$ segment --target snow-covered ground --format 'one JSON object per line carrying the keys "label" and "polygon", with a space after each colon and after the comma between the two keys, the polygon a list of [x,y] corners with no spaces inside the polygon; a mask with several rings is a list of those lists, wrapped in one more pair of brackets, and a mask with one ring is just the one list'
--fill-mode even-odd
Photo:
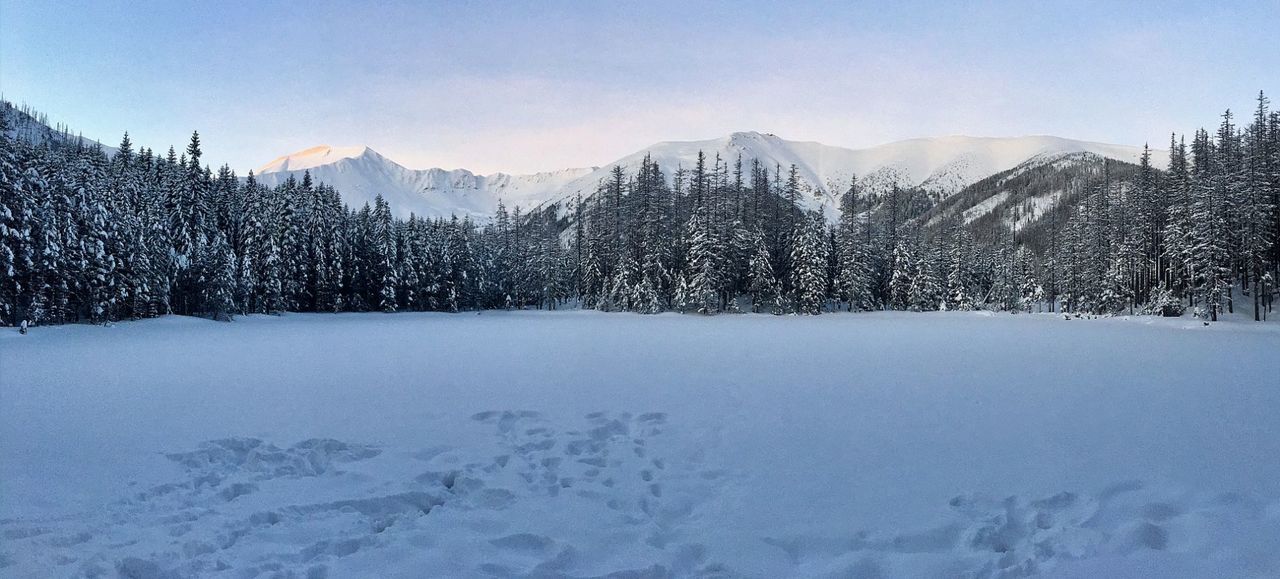
{"label": "snow-covered ground", "polygon": [[1058,316],[963,313],[840,314],[815,317],[638,315],[565,312],[249,316],[228,324],[174,317],[110,327],[71,326],[0,332],[0,576],[445,577],[523,576],[716,577],[1277,577],[1280,568],[1280,326],[1239,321],[1207,326],[1191,320],[1135,319],[1065,320]]}

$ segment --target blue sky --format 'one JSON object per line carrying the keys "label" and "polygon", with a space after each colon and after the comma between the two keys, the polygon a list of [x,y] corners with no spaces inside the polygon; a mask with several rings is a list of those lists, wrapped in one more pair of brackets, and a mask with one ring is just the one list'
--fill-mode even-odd
{"label": "blue sky", "polygon": [[909,137],[951,134],[990,136],[1045,134],[1127,144],[1163,144],[1171,130],[1188,131],[1214,121],[1224,108],[1248,109],[1260,88],[1280,101],[1276,31],[1280,29],[1280,2],[898,2],[724,2],[291,2],[75,2],[0,0],[0,91],[10,100],[28,103],[90,136],[113,144],[128,129],[136,142],[158,148],[184,144],[192,129],[200,130],[209,162],[228,162],[241,173],[290,152],[318,144],[368,145],[407,166],[524,172],[606,163],[657,141],[715,138],[740,129],[772,132],[787,138],[860,148]]}

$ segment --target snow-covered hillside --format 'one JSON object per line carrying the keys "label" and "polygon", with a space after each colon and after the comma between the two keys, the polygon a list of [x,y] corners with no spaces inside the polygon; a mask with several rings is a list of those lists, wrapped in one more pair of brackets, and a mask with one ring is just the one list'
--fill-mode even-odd
{"label": "snow-covered hillside", "polygon": [[[64,125],[51,126],[46,118],[28,107],[16,106],[6,100],[0,99],[0,114],[4,115],[7,123],[6,132],[9,138],[35,144],[74,145],[78,143],[87,147],[101,147],[105,154],[112,156],[117,152],[116,148],[80,135]],[[43,118],[36,118],[33,114],[39,115]]]}
{"label": "snow-covered hillside", "polygon": [[[1036,155],[1011,169],[987,177],[942,200],[925,215],[924,224],[937,227],[957,217],[964,225],[976,225],[979,230],[987,231],[996,226],[1008,231],[1026,234],[1027,239],[1048,225],[1045,219],[1054,212],[1059,212],[1059,219],[1066,219],[1068,211],[1082,201],[1102,180],[1104,170],[1109,170],[1116,192],[1127,188],[1139,169],[1136,165],[1127,162],[1107,164],[1105,156],[1091,152],[1068,152]],[[1162,158],[1157,159],[1153,151],[1153,164],[1168,162]]]}
{"label": "snow-covered hillside", "polygon": [[[830,215],[836,214],[838,195],[848,187],[851,177],[857,175],[867,192],[880,193],[895,185],[922,188],[942,199],[984,178],[1012,168],[1034,157],[1086,152],[1135,163],[1142,151],[1137,147],[1087,142],[1048,136],[997,138],[955,136],[906,140],[865,149],[849,149],[812,142],[790,141],[771,134],[739,132],[720,139],[658,143],[594,169],[570,169],[532,175],[477,175],[465,170],[410,170],[365,147],[341,148],[317,147],[277,159],[258,170],[260,180],[270,185],[310,169],[314,178],[338,187],[349,204],[360,205],[380,192],[402,216],[412,211],[426,215],[490,214],[500,198],[508,205],[534,206],[550,201],[567,201],[579,194],[590,196],[616,165],[633,174],[646,154],[660,165],[670,180],[678,168],[694,166],[699,151],[706,153],[710,165],[717,155],[727,163],[758,160],[770,170],[794,164],[807,191],[806,205],[810,208],[824,207]],[[1153,162],[1159,168],[1166,163],[1165,152],[1154,151]]]}
{"label": "snow-covered hillside", "polygon": [[902,312],[805,316],[650,316],[566,311],[249,316],[228,324],[175,316],[108,327],[73,325],[0,334],[0,577],[572,577],[1131,578],[1259,578],[1280,576],[1280,392],[1275,383],[1280,328],[1236,319],[1206,327],[1195,319],[1064,319],[1054,315]]}
{"label": "snow-covered hillside", "polygon": [[273,187],[292,176],[299,178],[308,170],[314,179],[336,187],[347,204],[355,208],[371,202],[380,193],[398,216],[406,217],[411,213],[426,216],[459,216],[488,217],[495,211],[500,200],[509,207],[537,205],[560,190],[568,183],[591,172],[591,168],[565,170],[527,175],[494,174],[478,175],[464,169],[448,170],[435,168],[422,170],[407,169],[367,147],[341,147],[319,146],[281,157],[257,169],[255,175],[261,183]]}

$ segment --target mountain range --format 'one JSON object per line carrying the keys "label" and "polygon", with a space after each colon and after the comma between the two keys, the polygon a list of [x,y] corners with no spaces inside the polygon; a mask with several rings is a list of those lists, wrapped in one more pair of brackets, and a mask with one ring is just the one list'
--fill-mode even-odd
{"label": "mountain range", "polygon": [[[693,168],[700,150],[711,165],[716,157],[731,165],[741,158],[745,165],[756,159],[771,171],[796,165],[808,209],[823,208],[830,216],[838,213],[838,198],[856,174],[863,191],[875,195],[895,186],[920,189],[941,201],[993,175],[1022,166],[1051,163],[1067,155],[1088,154],[1133,163],[1142,155],[1139,147],[1081,141],[1052,136],[994,137],[951,136],[911,139],[863,149],[851,149],[812,142],[787,140],[769,133],[737,132],[715,140],[661,142],[597,167],[575,168],[524,175],[501,173],[482,175],[463,169],[409,169],[367,147],[314,147],[278,158],[255,170],[259,181],[271,186],[309,171],[313,179],[335,186],[348,204],[359,207],[381,193],[398,215],[446,216],[451,215],[490,216],[501,200],[509,209],[518,205],[527,208],[591,195],[616,165],[631,175],[646,155],[659,164],[670,181],[679,168]],[[1165,151],[1153,151],[1152,163],[1161,168],[1168,158]]]}
{"label": "mountain range", "polygon": [[436,168],[419,170],[409,169],[366,147],[333,147],[322,145],[280,157],[254,171],[258,181],[269,186],[275,186],[291,177],[300,178],[309,171],[313,179],[337,187],[347,205],[358,208],[381,194],[398,215],[406,217],[411,213],[423,216],[469,215],[475,217],[492,215],[500,200],[510,207],[539,205],[577,180],[592,173],[596,168],[569,169],[525,175],[498,173],[479,175],[465,169],[448,170]]}

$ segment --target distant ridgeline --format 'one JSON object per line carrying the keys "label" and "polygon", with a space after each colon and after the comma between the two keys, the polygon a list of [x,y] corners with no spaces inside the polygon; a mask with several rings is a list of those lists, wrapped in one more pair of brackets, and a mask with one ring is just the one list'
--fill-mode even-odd
{"label": "distant ridgeline", "polygon": [[730,311],[815,314],[846,309],[1057,311],[1080,313],[1179,313],[1189,306],[1211,320],[1238,295],[1248,296],[1255,319],[1269,312],[1280,267],[1280,120],[1262,94],[1248,123],[1225,113],[1215,133],[1198,130],[1189,142],[1173,137],[1168,167],[1154,168],[1145,153],[1138,166],[1084,152],[1038,157],[943,198],[914,187],[862,192],[857,181],[840,198],[838,216],[805,210],[797,169],[700,156],[694,167],[672,170],[647,161],[632,173],[618,168],[592,194],[527,210],[500,208],[492,220],[396,218],[381,196],[371,205],[349,209],[335,190],[306,176],[269,188],[229,170],[204,167],[197,133],[182,154],[135,147],[126,135],[116,150],[53,128],[38,114],[2,103],[0,123],[0,322],[105,322],[175,313],[229,319],[235,314],[292,311],[441,311],[566,306],[649,313],[672,310],[707,314]]}

